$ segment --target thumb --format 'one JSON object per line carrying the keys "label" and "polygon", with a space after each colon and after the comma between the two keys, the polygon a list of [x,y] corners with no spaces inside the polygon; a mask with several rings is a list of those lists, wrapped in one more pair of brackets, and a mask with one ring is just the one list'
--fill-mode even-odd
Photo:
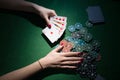
{"label": "thumb", "polygon": [[46,15],[45,19],[46,23],[49,28],[51,28],[51,24],[50,21]]}
{"label": "thumb", "polygon": [[61,50],[63,47],[64,46],[59,45],[58,47],[53,50],[53,51],[57,52]]}

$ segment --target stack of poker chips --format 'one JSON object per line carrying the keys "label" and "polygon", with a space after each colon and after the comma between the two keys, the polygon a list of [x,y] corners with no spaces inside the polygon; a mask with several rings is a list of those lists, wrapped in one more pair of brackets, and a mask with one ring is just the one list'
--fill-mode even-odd
{"label": "stack of poker chips", "polygon": [[78,64],[78,68],[76,70],[79,75],[80,73],[80,76],[86,78],[95,79],[97,75],[96,68],[96,63],[101,60],[101,55],[99,54],[100,48],[101,46],[99,41],[93,39],[93,37],[91,33],[89,33],[87,28],[82,26],[82,24],[80,23],[75,23],[77,24],[68,26],[68,30],[70,31],[71,35],[66,37],[65,39],[60,42],[61,43],[59,44],[64,46],[62,50],[64,52],[74,51],[75,52],[80,52],[84,54],[78,56],[84,57],[82,58],[84,59],[82,63]]}

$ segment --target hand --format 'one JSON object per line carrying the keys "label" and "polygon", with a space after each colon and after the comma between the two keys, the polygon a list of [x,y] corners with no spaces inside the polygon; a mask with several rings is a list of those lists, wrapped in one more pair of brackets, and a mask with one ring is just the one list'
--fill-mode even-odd
{"label": "hand", "polygon": [[68,52],[64,53],[64,52],[61,53],[57,52],[63,48],[64,47],[60,46],[50,52],[48,55],[43,58],[39,60],[43,68],[49,68],[47,67],[56,68],[77,68],[77,64],[82,62],[83,60],[83,58],[82,57],[78,57],[78,55],[81,53],[77,52]]}
{"label": "hand", "polygon": [[45,19],[46,22],[48,27],[52,27],[51,26],[49,19],[50,17],[55,16],[57,15],[55,11],[51,9],[46,8],[41,6],[38,6],[36,7],[37,11],[38,16],[39,15],[44,19]]}

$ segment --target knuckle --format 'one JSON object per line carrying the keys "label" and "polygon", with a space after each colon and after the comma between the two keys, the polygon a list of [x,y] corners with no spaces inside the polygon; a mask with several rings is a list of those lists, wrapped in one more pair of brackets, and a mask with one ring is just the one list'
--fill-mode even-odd
{"label": "knuckle", "polygon": [[55,13],[55,10],[51,10],[52,13]]}

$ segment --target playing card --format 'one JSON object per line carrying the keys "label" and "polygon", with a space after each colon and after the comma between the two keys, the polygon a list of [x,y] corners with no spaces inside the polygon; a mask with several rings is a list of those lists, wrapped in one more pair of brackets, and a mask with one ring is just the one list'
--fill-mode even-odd
{"label": "playing card", "polygon": [[53,16],[55,17],[51,17],[50,20],[51,21],[55,21],[59,23],[66,23],[67,21],[67,17],[59,16]]}
{"label": "playing card", "polygon": [[45,34],[45,35],[51,42],[52,43],[53,43],[58,40],[59,36],[58,32],[59,34],[59,32],[55,27],[53,24],[51,28],[49,28],[47,27],[41,31]]}
{"label": "playing card", "polygon": [[59,31],[60,36],[59,37],[63,34],[66,28],[66,24],[60,24],[56,22],[52,21],[52,23],[56,26]]}
{"label": "playing card", "polygon": [[59,39],[62,35],[64,32],[65,31],[67,22],[66,23],[67,19],[66,17],[59,16],[55,16],[50,18],[51,28],[46,27],[46,28],[42,30],[42,31],[49,40],[53,43]]}
{"label": "playing card", "polygon": [[66,23],[67,19],[66,17],[59,16],[55,16],[50,19],[51,23],[52,23],[57,27],[59,28],[59,32],[60,36],[61,37],[64,32],[65,31],[67,22]]}

